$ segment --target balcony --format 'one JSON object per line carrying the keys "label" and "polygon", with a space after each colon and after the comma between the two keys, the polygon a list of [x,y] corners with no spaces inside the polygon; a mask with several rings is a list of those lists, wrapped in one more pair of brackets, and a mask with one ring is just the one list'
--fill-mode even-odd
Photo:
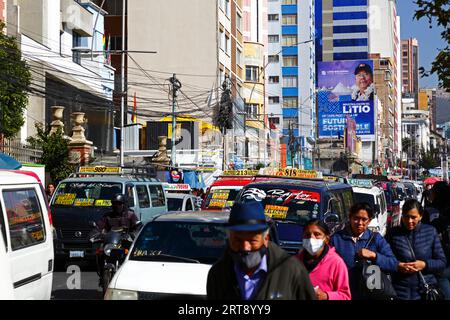
{"label": "balcony", "polygon": [[86,37],[92,37],[93,33],[93,14],[91,13],[77,2],[73,0],[61,0],[61,22],[66,24],[67,28],[71,29],[75,31],[80,35]]}

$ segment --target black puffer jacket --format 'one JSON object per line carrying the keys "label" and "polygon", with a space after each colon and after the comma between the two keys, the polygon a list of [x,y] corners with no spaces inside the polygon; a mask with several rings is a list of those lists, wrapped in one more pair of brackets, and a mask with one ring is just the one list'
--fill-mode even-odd
{"label": "black puffer jacket", "polygon": [[[430,225],[419,223],[413,231],[408,231],[403,225],[393,228],[385,238],[390,244],[392,250],[399,262],[412,262],[416,260],[420,260],[425,262],[426,266],[422,273],[429,284],[436,284],[437,282],[435,275],[443,270],[446,265],[446,259],[436,229]],[[419,300],[421,297],[421,293],[423,285],[418,273],[408,274],[397,272],[393,274],[392,281],[395,289],[399,298],[403,300]],[[408,244],[407,238],[408,238],[414,250],[415,260]]]}
{"label": "black puffer jacket", "polygon": [[[259,287],[258,291],[254,296],[256,300],[272,300],[276,299],[285,300],[315,300],[316,296],[307,271],[303,264],[273,243],[269,242],[268,251],[268,273]],[[233,265],[234,263],[227,249],[224,255],[209,271],[207,283],[207,293],[208,299],[217,300],[241,300],[241,294]]]}

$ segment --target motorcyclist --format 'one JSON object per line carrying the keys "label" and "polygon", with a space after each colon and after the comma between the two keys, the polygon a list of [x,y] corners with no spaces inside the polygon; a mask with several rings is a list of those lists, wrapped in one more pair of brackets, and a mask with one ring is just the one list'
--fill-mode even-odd
{"label": "motorcyclist", "polygon": [[115,194],[111,200],[112,204],[112,211],[105,213],[101,220],[97,223],[99,230],[105,232],[109,232],[113,228],[118,228],[122,227],[131,233],[137,230],[137,226],[138,218],[134,212],[128,209],[128,203],[126,195],[122,194]]}

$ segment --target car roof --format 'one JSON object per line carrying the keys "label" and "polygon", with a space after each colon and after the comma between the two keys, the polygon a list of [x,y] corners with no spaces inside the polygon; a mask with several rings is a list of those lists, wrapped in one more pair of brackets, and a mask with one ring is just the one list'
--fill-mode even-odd
{"label": "car roof", "polygon": [[224,211],[218,212],[220,211],[211,211],[203,210],[201,211],[187,211],[185,212],[181,211],[177,211],[165,213],[154,218],[152,221],[168,221],[183,222],[187,222],[220,223],[227,223],[229,216],[229,212]]}
{"label": "car roof", "polygon": [[216,187],[222,186],[226,186],[235,187],[244,186],[254,181],[254,177],[234,177],[232,178],[229,177],[225,178],[221,178],[215,181],[211,186],[211,188]]}
{"label": "car roof", "polygon": [[28,184],[32,184],[39,183],[39,181],[35,174],[34,175],[29,172],[25,171],[13,170],[0,170],[0,184],[3,185],[7,185]]}
{"label": "car roof", "polygon": [[374,187],[369,188],[359,187],[353,187],[353,191],[356,193],[369,194],[373,195],[377,195],[383,192],[380,188],[374,186]]}
{"label": "car roof", "polygon": [[284,187],[289,187],[300,188],[298,187],[317,189],[327,189],[331,190],[344,189],[353,189],[350,185],[338,182],[334,182],[319,180],[312,180],[290,179],[283,178],[281,179],[275,179],[267,181],[254,182],[246,186],[248,187],[263,186]]}
{"label": "car roof", "polygon": [[171,199],[169,198],[176,199],[183,199],[187,197],[191,198],[194,197],[194,196],[190,194],[176,193],[166,193],[166,198]]}
{"label": "car roof", "polygon": [[134,183],[144,183],[160,185],[163,183],[146,179],[146,180],[141,179],[124,177],[118,176],[99,176],[97,177],[80,177],[68,178],[62,181],[62,183],[79,182],[98,182],[121,183],[125,183],[129,182]]}

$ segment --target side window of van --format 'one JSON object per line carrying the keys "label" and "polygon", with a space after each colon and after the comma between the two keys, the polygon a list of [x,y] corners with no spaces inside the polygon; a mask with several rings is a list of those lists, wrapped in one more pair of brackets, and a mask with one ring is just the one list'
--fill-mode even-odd
{"label": "side window of van", "polygon": [[137,185],[136,188],[138,197],[139,205],[140,208],[149,208],[150,206],[150,200],[147,188],[145,185]]}
{"label": "side window of van", "polygon": [[152,185],[154,186],[149,186],[152,204],[152,207],[158,207],[163,206],[165,205],[165,201],[164,192],[161,186]]}
{"label": "side window of van", "polygon": [[332,199],[331,203],[331,207],[332,211],[333,212],[339,215],[342,221],[344,221],[347,215],[345,211],[342,198],[337,194],[331,194],[330,197]]}
{"label": "side window of van", "polygon": [[43,215],[35,189],[21,189],[19,190],[4,190],[2,193],[5,205],[10,233],[11,245],[13,251],[45,242],[45,231]]}
{"label": "side window of van", "polygon": [[6,231],[4,218],[2,208],[0,205],[0,231],[2,235],[4,241],[6,252],[7,250],[7,246]]}
{"label": "side window of van", "polygon": [[186,211],[193,211],[192,201],[189,197],[186,201]]}
{"label": "side window of van", "polygon": [[130,208],[134,207],[135,206],[134,197],[134,190],[133,186],[128,186],[127,184],[126,188],[126,192],[128,199],[128,204]]}
{"label": "side window of van", "polygon": [[342,195],[344,202],[344,203],[345,208],[344,209],[347,214],[349,212],[351,207],[353,204],[353,199],[352,192],[349,190],[347,190],[343,192]]}

